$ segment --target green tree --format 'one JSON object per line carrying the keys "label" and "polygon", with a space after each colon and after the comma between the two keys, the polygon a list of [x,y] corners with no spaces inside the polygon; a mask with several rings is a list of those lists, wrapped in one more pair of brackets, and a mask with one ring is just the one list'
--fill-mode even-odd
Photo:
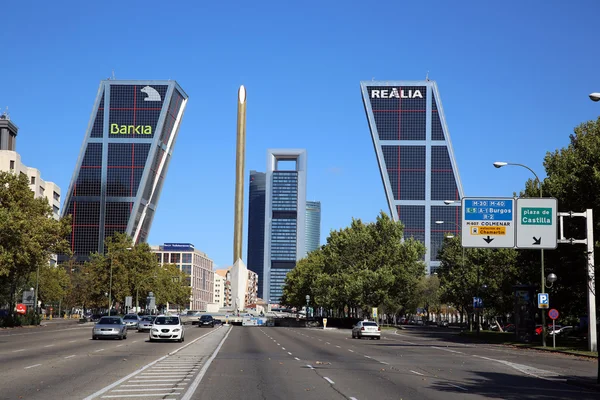
{"label": "green tree", "polygon": [[52,209],[45,198],[35,198],[34,193],[30,190],[28,176],[5,172],[0,172],[0,286],[5,297],[3,301],[9,304],[9,309],[13,310],[15,306],[17,293],[23,288],[32,273],[48,264],[52,255],[59,252],[68,252],[68,244],[65,239],[70,231],[69,219],[54,220]]}
{"label": "green tree", "polygon": [[[39,279],[39,299],[43,304],[50,303],[56,303],[63,300],[70,291],[71,281],[65,269],[54,265],[48,264],[40,268]],[[30,280],[32,283],[36,278],[36,274],[33,274]]]}
{"label": "green tree", "polygon": [[165,307],[168,303],[177,305],[178,309],[186,308],[190,302],[191,290],[189,283],[189,276],[184,272],[179,270],[178,266],[173,264],[165,264],[158,271],[157,278],[154,282],[152,287],[156,300],[156,306]]}

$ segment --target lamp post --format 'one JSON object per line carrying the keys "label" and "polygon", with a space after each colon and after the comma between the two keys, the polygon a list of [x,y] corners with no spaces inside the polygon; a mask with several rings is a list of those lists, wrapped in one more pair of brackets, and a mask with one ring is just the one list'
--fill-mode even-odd
{"label": "lamp post", "polygon": [[139,286],[148,280],[149,279],[158,277],[155,275],[151,276],[148,276],[136,285],[136,312],[140,313],[139,312]]}
{"label": "lamp post", "polygon": [[[110,274],[109,285],[109,297],[108,312],[108,316],[112,315],[111,314],[112,302],[112,282],[113,262],[113,257],[112,253],[109,253]],[[131,249],[133,248],[129,247],[125,249],[128,251],[133,250]]]}
{"label": "lamp post", "polygon": [[[493,164],[495,168],[500,168],[508,165],[511,166],[517,166],[525,168],[529,170],[535,177],[538,183],[539,189],[540,198],[544,197],[543,196],[542,189],[542,185],[541,181],[536,173],[529,167],[523,164],[506,162],[494,162]],[[541,259],[541,293],[545,293],[545,279],[546,279],[544,271],[544,249],[540,249]],[[543,347],[546,347],[546,319],[545,312],[541,312],[542,322],[542,343]],[[593,93],[590,97],[592,98]]]}
{"label": "lamp post", "polygon": [[305,298],[306,298],[306,319],[308,320],[309,313],[309,309],[310,295],[307,294]]}
{"label": "lamp post", "polygon": [[36,287],[34,293],[34,301],[35,313],[37,316],[38,312],[38,300],[39,280],[39,271],[40,267],[38,263],[36,277]]}
{"label": "lamp post", "polygon": [[600,101],[600,93],[596,92],[592,93],[589,96],[592,101],[596,102]]}

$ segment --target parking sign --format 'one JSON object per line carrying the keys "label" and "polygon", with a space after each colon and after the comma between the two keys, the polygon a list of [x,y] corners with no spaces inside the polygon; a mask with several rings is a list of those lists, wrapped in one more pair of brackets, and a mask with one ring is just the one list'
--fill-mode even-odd
{"label": "parking sign", "polygon": [[549,294],[545,293],[538,293],[538,308],[541,309],[545,309],[549,308]]}

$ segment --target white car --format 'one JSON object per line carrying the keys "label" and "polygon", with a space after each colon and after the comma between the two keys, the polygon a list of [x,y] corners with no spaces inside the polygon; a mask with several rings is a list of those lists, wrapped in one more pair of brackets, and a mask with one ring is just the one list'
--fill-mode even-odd
{"label": "white car", "polygon": [[154,320],[149,335],[149,341],[160,340],[173,340],[183,342],[184,340],[184,326],[179,316],[165,315],[159,315]]}
{"label": "white car", "polygon": [[372,321],[368,321],[360,321],[353,327],[352,332],[352,338],[356,338],[361,339],[364,337],[373,338],[380,340],[381,336],[381,330],[377,323]]}

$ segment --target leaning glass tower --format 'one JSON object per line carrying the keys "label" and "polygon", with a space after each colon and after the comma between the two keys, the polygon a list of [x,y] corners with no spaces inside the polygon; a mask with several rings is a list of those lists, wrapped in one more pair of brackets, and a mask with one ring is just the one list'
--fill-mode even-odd
{"label": "leaning glass tower", "polygon": [[128,81],[106,80],[101,82],[81,149],[67,194],[61,216],[72,215],[72,231],[69,240],[76,261],[85,261],[92,252],[105,252],[105,239],[117,232],[128,233],[136,242],[146,242],[188,98],[188,96],[175,81]]}
{"label": "leaning glass tower", "polygon": [[423,242],[427,249],[425,261],[431,274],[439,266],[438,253],[441,247],[445,233],[460,234],[461,219],[460,200],[463,196],[463,191],[438,88],[434,81],[361,81],[361,92],[387,200],[393,219],[404,224],[405,237],[413,237]]}

